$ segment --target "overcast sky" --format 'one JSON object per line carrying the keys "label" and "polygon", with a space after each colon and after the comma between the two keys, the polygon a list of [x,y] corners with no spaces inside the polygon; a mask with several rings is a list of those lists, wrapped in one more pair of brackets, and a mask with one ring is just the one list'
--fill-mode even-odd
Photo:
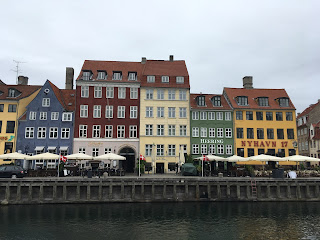
{"label": "overcast sky", "polygon": [[119,0],[115,1],[79,0],[27,0],[1,0],[0,32],[0,79],[8,84],[15,84],[16,73],[14,71],[16,64],[13,60],[25,62],[20,64],[21,75],[29,76],[29,84],[43,84],[47,78],[59,87],[64,88],[66,67],[73,67],[77,78],[84,60],[141,61],[141,56],[150,59],[168,59],[170,54],[177,60],[185,60],[188,68],[192,93],[222,93],[224,87],[242,87],[242,77],[253,76],[253,85],[257,88],[285,88],[299,112],[320,99],[319,89],[320,71],[320,1],[316,0],[235,0],[187,1],[163,0],[159,1]]}

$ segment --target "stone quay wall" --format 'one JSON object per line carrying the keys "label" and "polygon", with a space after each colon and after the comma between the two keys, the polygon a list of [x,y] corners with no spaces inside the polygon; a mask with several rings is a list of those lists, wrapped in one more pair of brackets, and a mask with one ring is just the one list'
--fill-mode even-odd
{"label": "stone quay wall", "polygon": [[1,204],[25,204],[80,203],[141,202],[161,202],[208,201],[212,202],[217,201],[320,201],[320,179],[260,179],[255,178],[256,184],[256,188],[252,187],[252,183],[251,178],[174,178],[167,179],[163,178],[118,178],[97,179],[79,178],[80,179],[66,178],[18,179],[0,179],[0,198]]}

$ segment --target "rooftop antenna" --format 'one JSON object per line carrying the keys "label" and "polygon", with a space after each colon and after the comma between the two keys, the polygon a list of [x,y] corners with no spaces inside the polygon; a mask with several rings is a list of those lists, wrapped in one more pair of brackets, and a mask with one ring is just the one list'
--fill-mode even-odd
{"label": "rooftop antenna", "polygon": [[19,70],[19,64],[22,63],[27,63],[25,62],[13,60],[16,64],[16,66],[14,70],[12,68],[12,71],[16,72],[16,84],[18,84],[18,76],[20,72],[21,74],[21,70]]}

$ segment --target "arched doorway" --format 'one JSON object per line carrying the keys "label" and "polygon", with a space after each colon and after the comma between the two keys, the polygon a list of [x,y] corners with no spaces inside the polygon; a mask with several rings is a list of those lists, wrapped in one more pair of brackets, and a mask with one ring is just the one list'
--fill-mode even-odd
{"label": "arched doorway", "polygon": [[121,149],[119,155],[126,157],[126,161],[122,161],[122,166],[124,170],[128,173],[133,173],[135,168],[135,159],[136,159],[135,155],[135,151],[130,147],[126,147]]}

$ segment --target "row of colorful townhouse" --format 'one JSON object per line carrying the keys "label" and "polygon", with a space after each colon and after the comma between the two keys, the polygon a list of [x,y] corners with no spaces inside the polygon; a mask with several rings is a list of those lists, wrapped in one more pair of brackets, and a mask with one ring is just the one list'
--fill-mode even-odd
{"label": "row of colorful townhouse", "polygon": [[[67,68],[66,77],[66,89],[59,89],[48,80],[43,86],[28,86],[26,78],[21,77],[18,85],[0,85],[2,108],[0,116],[4,126],[3,134],[0,138],[0,152],[17,151],[31,155],[49,151],[63,155],[79,152],[95,156],[111,152],[127,157],[122,166],[128,172],[134,171],[139,153],[146,157],[146,166],[157,173],[175,171],[176,165],[182,163],[188,153],[194,158],[206,154],[213,154],[225,157],[235,154],[246,157],[263,153],[281,156],[293,155],[296,151],[296,137],[295,108],[284,89],[253,89],[252,77],[244,77],[243,88],[224,88],[223,94],[190,94],[189,76],[185,61],[173,59],[172,54],[168,60],[149,60],[142,58],[141,62],[97,61],[85,61],[76,80],[76,89],[73,91],[73,68]],[[55,167],[56,162],[54,160],[45,167]],[[14,112],[11,105],[17,106]],[[39,165],[44,163],[38,160]]]}

